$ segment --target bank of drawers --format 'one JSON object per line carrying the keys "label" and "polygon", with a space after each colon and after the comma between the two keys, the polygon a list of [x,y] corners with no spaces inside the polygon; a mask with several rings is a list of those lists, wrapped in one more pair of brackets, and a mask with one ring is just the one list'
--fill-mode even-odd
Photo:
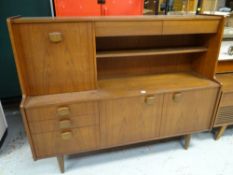
{"label": "bank of drawers", "polygon": [[80,152],[90,150],[98,147],[99,141],[99,116],[97,108],[97,102],[85,102],[81,103],[78,103],[66,105],[48,106],[45,107],[31,108],[26,109],[27,118],[29,126],[30,131],[32,134],[32,138],[38,158],[48,156],[59,154],[67,154],[75,152]]}

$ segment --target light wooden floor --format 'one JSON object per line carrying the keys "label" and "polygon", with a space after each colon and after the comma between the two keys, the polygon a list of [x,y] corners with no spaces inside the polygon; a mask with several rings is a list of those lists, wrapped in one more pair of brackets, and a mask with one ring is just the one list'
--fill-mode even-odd
{"label": "light wooden floor", "polygon": [[[181,145],[179,139],[171,140],[149,144],[141,146],[118,150],[113,150],[105,152],[82,156],[70,156],[65,158],[66,168],[65,175],[149,175],[155,174],[160,175],[233,175],[233,128],[231,128],[226,130],[224,136],[218,141],[214,141],[212,134],[208,133],[195,134],[192,138],[190,147],[188,150],[184,150]],[[51,175],[60,174],[56,159],[52,158],[41,160],[34,162],[32,159],[28,143],[24,133],[20,113],[13,107],[6,109],[6,115],[9,126],[9,133],[5,143],[0,151],[0,175],[16,174],[19,175]]]}

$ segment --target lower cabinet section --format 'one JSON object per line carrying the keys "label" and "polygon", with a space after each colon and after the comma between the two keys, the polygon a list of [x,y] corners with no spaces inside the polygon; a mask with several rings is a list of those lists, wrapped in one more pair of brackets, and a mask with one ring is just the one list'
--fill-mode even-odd
{"label": "lower cabinet section", "polygon": [[37,134],[32,135],[33,141],[35,148],[37,158],[41,158],[45,157],[54,156],[61,154],[67,154],[86,151],[97,149],[99,146],[99,126],[89,126],[91,127],[86,127],[76,128],[71,130],[67,130],[59,132],[52,132]]}
{"label": "lower cabinet section", "polygon": [[145,96],[138,97],[124,98],[113,100],[108,100],[100,102],[100,112],[101,144],[103,147],[107,146],[120,145],[147,139],[151,138],[155,138],[159,137],[159,134],[161,117],[163,101],[163,95],[152,95],[144,97]]}
{"label": "lower cabinet section", "polygon": [[194,90],[190,91],[178,92],[165,94],[164,99],[164,106],[163,110],[160,137],[167,137],[176,135],[183,134],[190,132],[201,131],[211,129],[211,123],[213,118],[216,101],[218,93],[218,88],[214,88],[210,89]]}
{"label": "lower cabinet section", "polygon": [[[59,111],[59,113],[54,112],[46,113],[46,106],[33,109],[26,109],[27,113],[27,118],[34,119],[28,121],[28,123],[37,158],[76,153],[94,150],[144,141],[187,134],[210,129],[212,122],[218,94],[218,86],[205,89],[184,90],[177,92],[167,92],[163,93],[113,99],[100,99],[99,101],[91,102],[92,101],[76,104],[76,106],[81,108],[75,108],[72,104],[61,107],[49,107],[55,111]],[[45,116],[38,116],[36,112],[43,114]],[[44,120],[39,120],[39,117]]]}

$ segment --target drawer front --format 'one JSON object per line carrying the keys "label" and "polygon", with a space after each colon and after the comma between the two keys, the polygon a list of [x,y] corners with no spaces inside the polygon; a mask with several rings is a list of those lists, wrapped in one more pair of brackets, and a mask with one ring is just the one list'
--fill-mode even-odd
{"label": "drawer front", "polygon": [[224,106],[219,108],[215,122],[215,126],[219,126],[233,124],[233,105],[231,106]]}
{"label": "drawer front", "polygon": [[99,142],[99,127],[97,126],[95,127],[88,127],[76,128],[71,130],[56,132],[52,132],[37,134],[33,134],[32,137],[36,152],[37,157],[40,158],[52,156],[54,156],[58,154],[62,154],[62,155],[66,154],[77,153],[85,151],[94,150],[98,148]]}
{"label": "drawer front", "polygon": [[127,36],[146,35],[161,35],[162,33],[162,21],[146,21],[136,22],[130,21],[126,22],[124,21],[120,21],[118,22],[96,22],[95,26],[96,30],[96,35],[97,37],[106,36]]}
{"label": "drawer front", "polygon": [[32,134],[36,134],[48,132],[58,131],[62,129],[67,129],[83,127],[90,126],[99,125],[99,116],[98,118],[97,114],[90,114],[88,115],[84,115],[71,118],[66,118],[59,120],[45,120],[34,122],[29,122],[29,127]]}
{"label": "drawer front", "polygon": [[223,93],[220,104],[220,106],[233,106],[233,93]]}
{"label": "drawer front", "polygon": [[81,102],[83,103],[68,104],[53,106],[33,108],[27,108],[26,110],[27,118],[28,122],[34,122],[46,120],[59,120],[66,119],[67,117],[71,118],[80,116],[87,115],[91,116],[94,118],[97,116],[91,114],[96,114],[98,113],[98,109],[97,102]]}
{"label": "drawer front", "polygon": [[216,33],[218,28],[219,22],[218,20],[194,20],[182,20],[177,21],[173,20],[174,21],[164,21],[163,26],[163,34],[185,34],[204,33]]}

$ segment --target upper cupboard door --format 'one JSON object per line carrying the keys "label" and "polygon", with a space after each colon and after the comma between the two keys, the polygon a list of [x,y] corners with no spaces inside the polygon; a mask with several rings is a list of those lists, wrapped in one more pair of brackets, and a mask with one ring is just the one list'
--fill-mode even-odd
{"label": "upper cupboard door", "polygon": [[107,100],[100,102],[100,119],[101,139],[101,143],[102,147],[107,147],[117,145],[121,145],[140,141],[144,140],[157,138],[159,135],[160,124],[162,108],[163,95],[156,95],[154,96],[144,97],[140,97],[124,98],[112,100]]}
{"label": "upper cupboard door", "polygon": [[27,85],[26,94],[31,95],[40,95],[88,90],[96,88],[96,76],[95,53],[95,48],[93,28],[91,23],[84,22],[76,23],[60,23],[49,23],[15,24],[14,31],[19,43],[17,46],[17,51],[21,53],[19,58],[20,68],[22,69],[24,82]]}
{"label": "upper cupboard door", "polygon": [[167,137],[171,136],[184,134],[192,132],[199,131],[207,130],[211,128],[211,123],[213,118],[216,101],[218,92],[218,88],[214,88],[210,89],[194,90],[181,92],[171,93],[165,94],[164,99],[164,106],[161,127],[161,137]]}

